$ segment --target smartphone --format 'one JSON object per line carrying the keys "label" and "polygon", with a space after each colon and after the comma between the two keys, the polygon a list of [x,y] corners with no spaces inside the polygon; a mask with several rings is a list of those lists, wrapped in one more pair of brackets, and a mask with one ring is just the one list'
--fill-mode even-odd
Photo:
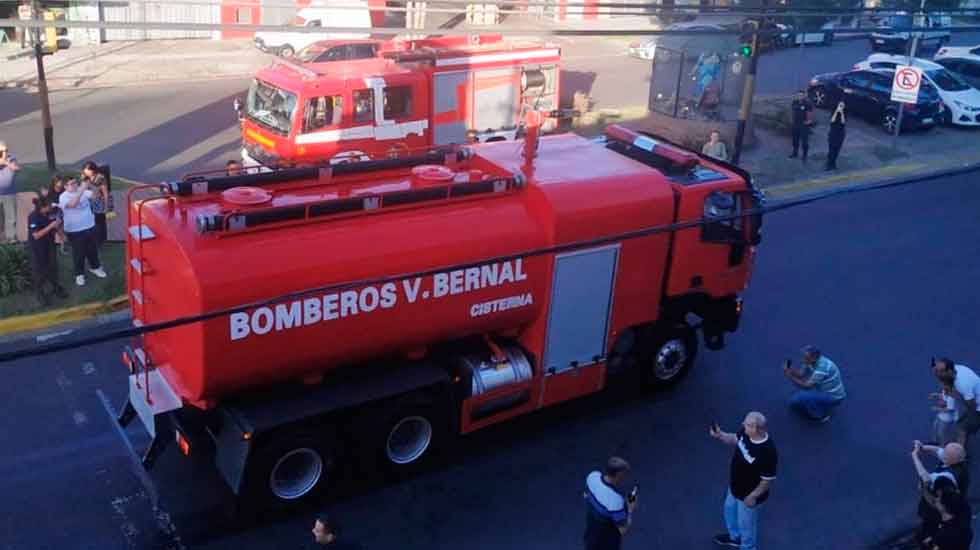
{"label": "smartphone", "polygon": [[709,430],[713,432],[720,432],[720,426],[718,422],[714,422],[709,426]]}
{"label": "smartphone", "polygon": [[628,493],[628,498],[629,502],[635,502],[637,498],[638,494],[638,485],[634,485],[629,494]]}
{"label": "smartphone", "polygon": [[792,360],[790,359],[785,359],[783,365],[784,369],[787,369],[791,367],[792,365]]}

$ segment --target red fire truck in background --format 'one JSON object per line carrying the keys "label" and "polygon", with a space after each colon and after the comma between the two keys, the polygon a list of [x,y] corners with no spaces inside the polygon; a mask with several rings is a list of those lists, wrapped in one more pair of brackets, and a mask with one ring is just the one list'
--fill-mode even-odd
{"label": "red fire truck in background", "polygon": [[249,504],[288,508],[325,491],[343,465],[368,460],[399,473],[424,461],[453,434],[465,434],[555,404],[602,390],[613,375],[635,376],[654,386],[676,382],[695,362],[699,329],[708,348],[719,350],[740,322],[742,292],[748,285],[760,236],[759,195],[745,171],[614,125],[600,141],[567,134],[540,138],[532,125],[524,142],[456,145],[391,159],[280,169],[241,175],[197,175],[131,192],[156,194],[130,202],[127,260],[133,322],[138,326],[186,320],[144,335],[123,353],[129,372],[129,396],[119,418],[123,426],[138,416],[153,438],[143,462],[149,468],[167,443],[176,440],[182,453],[211,459],[233,492]]}
{"label": "red fire truck in background", "polygon": [[560,50],[557,46],[535,42],[504,41],[498,34],[403,41],[328,41],[316,44],[309,52],[299,52],[297,60],[310,59],[307,63],[279,61],[257,73],[242,106],[242,156],[245,166],[280,166],[314,162],[376,159],[404,155],[428,146],[467,142],[468,131],[475,131],[477,141],[514,140],[522,114],[529,109],[547,111],[558,108]]}

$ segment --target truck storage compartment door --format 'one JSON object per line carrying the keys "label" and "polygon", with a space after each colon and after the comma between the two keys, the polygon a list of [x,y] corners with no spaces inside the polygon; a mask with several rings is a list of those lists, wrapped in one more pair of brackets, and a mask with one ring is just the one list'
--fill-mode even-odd
{"label": "truck storage compartment door", "polygon": [[434,144],[439,145],[454,143],[462,143],[466,141],[467,119],[467,100],[466,93],[469,72],[460,71],[446,73],[439,73],[434,76],[433,107]]}
{"label": "truck storage compartment door", "polygon": [[570,369],[591,365],[601,361],[605,354],[609,320],[612,303],[612,290],[620,245],[615,245],[568,253],[556,256],[544,359],[545,374],[550,375],[558,374]]}
{"label": "truck storage compartment door", "polygon": [[520,72],[516,67],[503,68],[482,70],[475,72],[473,90],[473,127],[479,131],[512,128],[516,126],[518,111],[517,103]]}

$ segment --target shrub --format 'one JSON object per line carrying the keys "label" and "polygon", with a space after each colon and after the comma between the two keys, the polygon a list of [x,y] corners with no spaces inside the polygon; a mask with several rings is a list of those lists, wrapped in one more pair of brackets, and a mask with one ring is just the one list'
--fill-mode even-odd
{"label": "shrub", "polygon": [[11,295],[28,289],[32,286],[29,260],[26,250],[23,245],[15,244],[1,244],[0,249],[0,297]]}

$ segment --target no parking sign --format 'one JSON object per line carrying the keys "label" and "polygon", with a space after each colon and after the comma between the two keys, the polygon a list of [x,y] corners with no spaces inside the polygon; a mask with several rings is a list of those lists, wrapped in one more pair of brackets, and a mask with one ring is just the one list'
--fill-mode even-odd
{"label": "no parking sign", "polygon": [[918,94],[922,79],[922,73],[921,69],[911,66],[897,66],[894,74],[893,85],[891,93],[891,100],[896,102],[909,103],[914,104],[918,102]]}

